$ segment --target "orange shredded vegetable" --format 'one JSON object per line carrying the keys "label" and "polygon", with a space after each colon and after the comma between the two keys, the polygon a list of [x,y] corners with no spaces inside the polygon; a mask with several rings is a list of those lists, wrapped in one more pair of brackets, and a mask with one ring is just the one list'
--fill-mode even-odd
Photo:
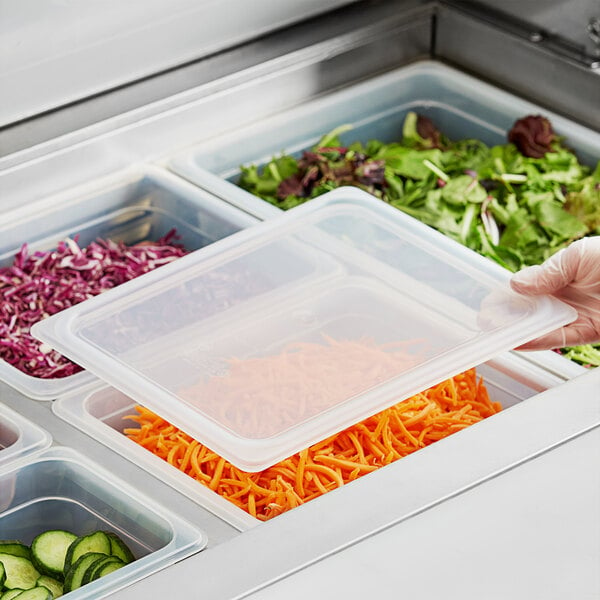
{"label": "orange shredded vegetable", "polygon": [[259,520],[267,520],[345,484],[499,412],[501,405],[490,401],[484,383],[476,374],[475,369],[471,369],[405,400],[258,473],[248,473],[240,470],[209,449],[142,406],[136,406],[137,413],[126,417],[138,423],[139,427],[125,429],[124,433],[135,442],[211,489]]}

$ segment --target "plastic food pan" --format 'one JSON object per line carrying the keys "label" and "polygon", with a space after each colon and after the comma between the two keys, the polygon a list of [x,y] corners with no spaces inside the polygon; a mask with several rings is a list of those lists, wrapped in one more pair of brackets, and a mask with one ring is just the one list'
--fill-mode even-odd
{"label": "plastic food pan", "polygon": [[44,531],[52,529],[68,530],[77,535],[84,535],[96,530],[113,531],[131,548],[136,560],[116,571],[69,593],[69,598],[76,600],[103,597],[204,548],[208,540],[204,533],[163,508],[69,448],[55,447],[35,457],[18,461],[0,470],[0,539],[15,539],[29,545],[35,536]]}
{"label": "plastic food pan", "polygon": [[51,438],[50,434],[40,427],[14,411],[5,405],[0,404],[0,468],[10,462],[43,450],[50,446],[51,442]]}
{"label": "plastic food pan", "polygon": [[[180,237],[179,241],[189,250],[196,250],[255,223],[256,219],[167,171],[150,166],[141,166],[113,176],[47,199],[26,210],[10,213],[0,228],[0,266],[9,266],[23,243],[27,243],[30,250],[52,250],[60,240],[78,235],[79,245],[83,247],[99,237],[122,241],[129,245],[146,240],[156,240],[175,227]],[[4,361],[0,361],[0,379],[33,399],[50,400],[95,382],[95,377],[84,371],[64,378],[52,379],[37,378],[26,374]]]}
{"label": "plastic food pan", "polygon": [[600,152],[600,135],[523,99],[435,61],[423,61],[376,77],[325,96],[207,143],[196,145],[166,160],[171,170],[239,207],[262,218],[278,215],[279,209],[235,185],[241,165],[266,163],[272,156],[285,152],[298,155],[318,142],[322,135],[343,124],[353,125],[352,130],[341,135],[342,143],[378,139],[388,142],[401,140],[404,117],[411,110],[431,118],[441,131],[452,139],[477,138],[489,145],[505,143],[507,132],[517,118],[530,114],[543,114],[551,120],[554,128],[576,152],[583,163],[595,166]]}
{"label": "plastic food pan", "polygon": [[[123,417],[134,412],[135,401],[112,387],[106,386],[94,390],[62,398],[53,403],[53,410],[58,416],[114,450],[237,528],[243,531],[261,522],[216,493],[175,468],[126,437],[122,433],[125,428],[137,425]],[[477,371],[483,377],[492,400],[500,402],[505,409],[564,382],[572,373],[570,361],[557,356],[560,360],[554,362],[556,375],[532,365],[514,353],[510,352],[479,366]],[[560,373],[559,364],[565,365],[567,375]],[[402,460],[383,468],[390,470]]]}

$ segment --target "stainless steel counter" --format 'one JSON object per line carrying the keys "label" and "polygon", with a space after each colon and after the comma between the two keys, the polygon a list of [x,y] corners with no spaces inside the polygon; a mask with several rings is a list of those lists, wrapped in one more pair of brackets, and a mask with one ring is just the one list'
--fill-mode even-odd
{"label": "stainless steel counter", "polygon": [[419,515],[359,542],[246,597],[254,600],[289,599],[312,597],[329,598],[352,598],[402,596],[456,600],[483,598],[487,600],[530,600],[597,599],[600,595],[600,427],[590,431]]}

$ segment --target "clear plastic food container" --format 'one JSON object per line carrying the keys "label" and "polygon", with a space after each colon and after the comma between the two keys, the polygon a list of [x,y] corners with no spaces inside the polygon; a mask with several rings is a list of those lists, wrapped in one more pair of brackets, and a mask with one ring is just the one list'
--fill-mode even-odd
{"label": "clear plastic food container", "polygon": [[[80,248],[99,238],[121,241],[129,245],[148,240],[156,240],[175,228],[180,236],[179,242],[189,250],[196,250],[255,223],[256,219],[166,171],[151,166],[140,166],[53,197],[9,214],[0,226],[0,266],[9,266],[23,243],[27,243],[30,250],[50,251],[60,241],[77,235]],[[21,371],[7,362],[0,360],[0,379],[33,399],[48,400],[90,384],[95,379],[90,373],[80,372],[63,378],[49,379],[34,377]]]}
{"label": "clear plastic food container", "polygon": [[[510,290],[508,271],[357,188],[344,187],[248,229],[36,324],[31,333],[194,437],[244,471],[261,470],[408,397],[576,318],[574,309],[549,296],[528,298]],[[240,286],[240,273],[264,274],[261,286],[251,276]],[[307,264],[316,265],[307,277]]]}
{"label": "clear plastic food container", "polygon": [[476,138],[489,145],[506,143],[506,134],[516,119],[529,114],[543,114],[550,119],[556,132],[575,150],[583,163],[595,166],[600,152],[600,135],[539,106],[436,61],[423,61],[345,88],[214,140],[207,144],[199,144],[167,160],[169,168],[187,179],[261,218],[268,218],[277,214],[279,209],[236,186],[240,165],[263,165],[273,156],[283,153],[297,155],[313,146],[326,133],[341,125],[350,124],[353,129],[341,135],[342,143],[378,139],[388,143],[402,139],[402,126],[407,113],[413,111],[430,118],[445,135],[454,140]]}
{"label": "clear plastic food container", "polygon": [[40,427],[3,404],[0,404],[0,468],[10,462],[42,450],[50,446],[51,442],[51,438],[50,434]]}
{"label": "clear plastic food container", "polygon": [[[53,403],[53,412],[62,419],[78,428],[117,452],[155,477],[166,483],[242,531],[257,525],[260,521],[213,491],[136,443],[123,434],[124,429],[139,426],[134,422],[124,417],[135,413],[136,402],[118,390],[107,386],[99,389],[62,398]],[[550,352],[544,352],[554,363],[556,374],[552,374],[529,363],[521,356],[514,353],[506,353],[477,367],[477,372],[483,379],[492,401],[501,403],[504,410],[557,385],[573,375],[573,363]],[[393,469],[398,462],[382,468]],[[584,372],[583,367],[579,367],[579,374]]]}
{"label": "clear plastic food container", "polygon": [[35,457],[21,460],[0,469],[0,539],[17,540],[29,546],[35,536],[44,531],[53,529],[66,530],[78,535],[85,535],[97,530],[111,531],[117,534],[133,552],[136,560],[116,571],[69,593],[69,598],[76,600],[86,598],[101,598],[171,564],[203,549],[208,541],[204,533],[154,502],[101,468],[69,448],[55,447]]}

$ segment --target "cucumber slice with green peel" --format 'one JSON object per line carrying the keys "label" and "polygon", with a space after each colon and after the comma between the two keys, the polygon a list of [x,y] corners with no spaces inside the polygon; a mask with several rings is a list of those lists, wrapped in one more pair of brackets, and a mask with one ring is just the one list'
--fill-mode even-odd
{"label": "cucumber slice with green peel", "polygon": [[41,574],[35,567],[31,561],[26,558],[9,554],[0,553],[0,561],[3,565],[6,573],[6,578],[3,586],[8,589],[19,588],[26,590],[35,586],[37,580]]}
{"label": "cucumber slice with green peel", "polygon": [[67,572],[64,581],[63,590],[65,594],[81,587],[83,578],[84,575],[89,566],[99,559],[106,558],[107,554],[91,552],[83,555],[73,564]]}
{"label": "cucumber slice with green peel", "polygon": [[133,562],[135,558],[131,550],[119,536],[113,532],[107,531],[105,532],[108,537],[110,542],[111,550],[110,554],[118,557],[126,564]]}
{"label": "cucumber slice with green peel", "polygon": [[41,586],[45,587],[51,591],[53,598],[57,598],[63,595],[63,584],[58,580],[46,575],[42,575],[36,582],[36,586]]}
{"label": "cucumber slice with green peel", "polygon": [[52,593],[47,588],[43,587],[35,587],[23,591],[14,597],[14,600],[53,600]]}
{"label": "cucumber slice with green peel", "polygon": [[113,561],[100,566],[94,570],[92,577],[92,581],[96,580],[109,574],[127,565],[121,561],[117,562]]}
{"label": "cucumber slice with green peel", "polygon": [[62,530],[48,530],[36,536],[32,542],[31,547],[32,561],[34,565],[41,573],[52,576],[62,576],[67,552],[72,543],[78,539],[76,535],[68,531]]}
{"label": "cucumber slice with green peel", "polygon": [[31,552],[30,548],[26,545],[18,541],[14,540],[0,540],[0,553],[13,554],[11,555],[20,556],[31,560]]}
{"label": "cucumber slice with green peel", "polygon": [[6,579],[6,572],[3,564],[1,562],[0,564],[0,588],[1,590],[3,586]]}
{"label": "cucumber slice with green peel", "polygon": [[91,534],[77,538],[70,546],[66,554],[63,572],[66,574],[72,565],[82,556],[87,553],[94,552],[100,553],[106,555],[110,555],[111,551],[111,546],[109,537],[102,531],[97,531]]}
{"label": "cucumber slice with green peel", "polygon": [[8,590],[1,594],[0,595],[0,600],[12,600],[24,590],[23,590],[19,588],[15,588],[15,589]]}
{"label": "cucumber slice with green peel", "polygon": [[99,559],[90,565],[83,575],[82,585],[85,585],[96,579],[96,573],[100,570],[106,566],[110,564],[119,564],[124,567],[124,563],[118,557],[112,556],[106,556],[106,557]]}

